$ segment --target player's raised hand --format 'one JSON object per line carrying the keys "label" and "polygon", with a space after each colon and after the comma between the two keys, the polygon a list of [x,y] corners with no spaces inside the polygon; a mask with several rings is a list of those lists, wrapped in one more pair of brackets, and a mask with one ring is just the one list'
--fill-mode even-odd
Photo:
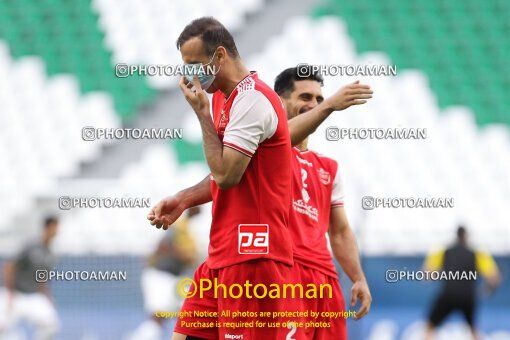
{"label": "player's raised hand", "polygon": [[173,224],[181,215],[185,209],[178,198],[174,196],[170,196],[160,201],[152,208],[146,218],[150,221],[150,224],[155,226],[159,229],[160,228],[167,230],[169,226]]}
{"label": "player's raised hand", "polygon": [[209,109],[209,101],[207,95],[201,87],[200,82],[196,76],[194,76],[193,80],[194,92],[191,88],[191,84],[187,81],[185,77],[181,77],[179,84],[180,88],[184,95],[186,99],[193,109],[195,113],[210,116]]}
{"label": "player's raised hand", "polygon": [[371,89],[369,85],[362,84],[358,81],[356,81],[351,84],[347,85],[339,90],[329,98],[325,99],[325,101],[332,110],[335,111],[343,110],[353,105],[358,105],[365,104],[368,99],[372,98],[373,91]]}
{"label": "player's raised hand", "polygon": [[361,305],[359,309],[356,313],[355,320],[359,320],[369,312],[372,300],[371,294],[366,281],[362,280],[363,281],[358,281],[353,284],[351,291],[351,307],[354,307],[356,304],[358,299],[360,299]]}

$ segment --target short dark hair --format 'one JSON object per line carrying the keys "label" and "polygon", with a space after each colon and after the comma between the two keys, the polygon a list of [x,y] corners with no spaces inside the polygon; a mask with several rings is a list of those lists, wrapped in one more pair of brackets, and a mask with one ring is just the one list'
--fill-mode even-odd
{"label": "short dark hair", "polygon": [[463,225],[459,225],[457,229],[457,238],[460,240],[465,240],[467,232],[465,227]]}
{"label": "short dark hair", "polygon": [[58,218],[54,216],[47,216],[44,220],[43,228],[44,227],[46,230],[50,225],[54,224],[57,224],[58,222]]}
{"label": "short dark hair", "polygon": [[204,44],[205,51],[208,56],[212,56],[214,52],[219,46],[223,46],[232,57],[238,57],[239,55],[235,42],[231,34],[219,21],[212,17],[202,17],[194,20],[186,26],[179,36],[176,43],[178,49],[180,49],[183,44],[192,38],[196,37],[200,37]]}
{"label": "short dark hair", "polygon": [[288,68],[283,71],[277,76],[275,81],[274,88],[275,92],[280,96],[285,96],[294,91],[294,82],[297,81],[307,80],[311,80],[319,82],[322,87],[323,85],[323,78],[318,72],[314,72],[310,69],[306,72],[301,73],[302,69],[301,68],[306,66],[311,67],[311,65],[305,65],[301,64],[299,73],[297,67]]}

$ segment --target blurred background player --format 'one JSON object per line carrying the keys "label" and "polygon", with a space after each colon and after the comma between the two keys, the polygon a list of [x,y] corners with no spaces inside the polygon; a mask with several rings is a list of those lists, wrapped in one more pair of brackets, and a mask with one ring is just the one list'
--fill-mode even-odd
{"label": "blurred background player", "polygon": [[[330,235],[330,244],[334,255],[353,283],[351,294],[351,307],[360,299],[361,306],[357,313],[357,319],[362,318],[370,310],[371,296],[366,279],[361,267],[356,238],[350,227],[344,208],[344,190],[337,161],[308,149],[308,136],[302,142],[293,148],[293,209],[289,228],[294,244],[294,258],[298,282],[319,284],[330,284],[333,288],[333,299],[304,300],[304,310],[327,311],[345,311],[345,305],[338,277],[327,242],[326,233]],[[322,94],[323,77],[311,71],[308,76],[300,76],[296,67],[286,69],[276,77],[274,88],[282,100],[290,120],[314,108],[325,100]],[[313,321],[328,321],[331,327],[298,329],[296,333],[305,332],[308,339],[347,339],[346,318],[329,319],[319,318]],[[351,95],[361,95],[365,100],[372,97],[370,89],[353,89],[345,92]]]}
{"label": "blurred background player", "polygon": [[[200,213],[200,207],[194,207],[187,210],[187,215],[180,218],[164,236],[158,245],[157,250],[148,258],[148,267],[142,272],[141,283],[145,308],[150,316],[148,320],[141,324],[130,339],[157,340],[163,339],[164,333],[163,327],[166,319],[155,316],[156,312],[170,312],[179,311],[182,304],[182,299],[177,293],[177,284],[182,278],[193,274],[197,259],[197,250],[193,235],[190,231],[190,220]],[[169,321],[175,322],[175,318]]]}
{"label": "blurred background player", "polygon": [[53,270],[56,264],[56,258],[49,248],[58,230],[58,220],[54,217],[49,217],[44,220],[42,236],[38,241],[29,244],[11,261],[6,261],[4,269],[4,287],[0,288],[0,339],[5,339],[9,337],[9,332],[21,321],[25,321],[35,329],[35,338],[43,340],[54,338],[59,326],[58,316],[52,298],[49,284],[46,280],[49,275],[37,275],[36,271],[48,271]]}
{"label": "blurred background player", "polygon": [[[476,250],[471,249],[467,241],[467,232],[465,226],[459,226],[457,230],[457,235],[456,242],[449,248],[430,254],[427,258],[424,266],[426,270],[430,271],[463,272],[476,272],[482,275],[486,280],[489,293],[492,293],[500,283],[501,279],[498,268],[496,263],[490,254]],[[428,317],[426,336],[426,340],[432,340],[434,331],[451,313],[456,311],[461,312],[469,326],[473,339],[479,339],[475,325],[476,303],[476,281],[472,280],[446,280],[443,285]]]}

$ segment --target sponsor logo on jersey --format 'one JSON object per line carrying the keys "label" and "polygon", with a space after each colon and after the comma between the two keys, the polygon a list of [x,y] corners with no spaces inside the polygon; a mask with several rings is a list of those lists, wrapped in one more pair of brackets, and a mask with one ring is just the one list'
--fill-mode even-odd
{"label": "sponsor logo on jersey", "polygon": [[269,225],[265,224],[240,224],[238,227],[238,248],[239,254],[269,254]]}
{"label": "sponsor logo on jersey", "polygon": [[295,211],[306,215],[315,221],[318,222],[318,215],[319,217],[318,209],[308,204],[304,201],[304,200],[300,199],[298,200],[294,200],[293,203],[293,207]]}
{"label": "sponsor logo on jersey", "polygon": [[244,339],[244,335],[240,334],[242,335],[230,334],[225,334],[225,339]]}
{"label": "sponsor logo on jersey", "polygon": [[305,188],[303,188],[302,191],[302,197],[305,203],[308,203],[310,199],[310,196]]}
{"label": "sponsor logo on jersey", "polygon": [[297,160],[302,164],[312,167],[313,167],[313,164],[310,162],[296,155]]}
{"label": "sponsor logo on jersey", "polygon": [[228,122],[228,119],[226,115],[224,110],[222,110],[220,117],[220,119],[218,129],[219,129],[221,134],[224,134],[224,131]]}

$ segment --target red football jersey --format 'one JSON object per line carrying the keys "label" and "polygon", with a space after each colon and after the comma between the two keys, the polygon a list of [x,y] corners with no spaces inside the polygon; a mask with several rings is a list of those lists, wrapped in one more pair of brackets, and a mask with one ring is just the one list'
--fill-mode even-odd
{"label": "red football jersey", "polygon": [[286,115],[281,100],[273,90],[258,78],[257,73],[251,73],[241,81],[227,99],[220,90],[213,94],[212,107],[214,124],[219,137],[223,145],[234,149],[250,157],[250,162],[240,182],[235,186],[226,190],[220,189],[212,177],[211,189],[213,200],[208,263],[209,268],[216,269],[251,260],[262,258],[270,259],[293,265],[292,244],[288,228],[291,199],[291,147]]}
{"label": "red football jersey", "polygon": [[293,147],[292,163],[293,169],[293,205],[290,228],[294,244],[294,259],[305,266],[311,267],[334,277],[338,277],[332,259],[332,255],[328,248],[326,236],[329,227],[330,209],[336,206],[343,206],[343,190],[340,177],[338,173],[338,166],[336,161],[312,151],[302,151]]}

